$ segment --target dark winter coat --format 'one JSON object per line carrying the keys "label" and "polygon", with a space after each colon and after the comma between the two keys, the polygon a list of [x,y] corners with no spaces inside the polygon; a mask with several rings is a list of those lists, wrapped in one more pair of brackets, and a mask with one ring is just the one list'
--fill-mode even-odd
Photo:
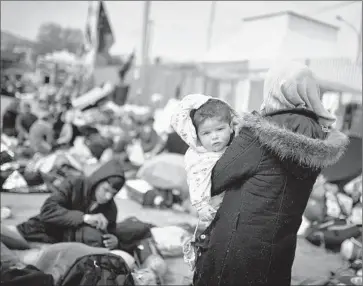
{"label": "dark winter coat", "polygon": [[[118,161],[112,160],[102,166],[88,177],[77,177],[71,178],[58,187],[58,191],[54,193],[46,200],[41,208],[40,214],[19,225],[17,227],[26,240],[52,243],[57,242],[73,242],[71,241],[85,242],[80,240],[80,230],[85,226],[83,222],[83,215],[101,213],[105,216],[108,221],[108,231],[113,234],[116,223],[117,213],[117,206],[112,198],[108,203],[100,205],[92,211],[89,210],[94,200],[94,192],[96,185],[112,176],[118,176],[124,179],[124,174],[123,169]],[[92,236],[87,238],[92,241]]]}
{"label": "dark winter coat", "polygon": [[306,205],[316,179],[321,169],[336,162],[343,153],[348,140],[345,135],[335,130],[325,134],[319,125],[315,114],[305,110],[294,109],[278,112],[262,117],[256,113],[244,115],[244,126],[214,168],[212,175],[212,196],[226,191],[224,199],[213,222],[199,238],[197,245],[202,248],[197,260],[194,281],[196,286],[204,285],[208,286],[219,285],[290,285],[292,264],[294,259],[298,231]]}

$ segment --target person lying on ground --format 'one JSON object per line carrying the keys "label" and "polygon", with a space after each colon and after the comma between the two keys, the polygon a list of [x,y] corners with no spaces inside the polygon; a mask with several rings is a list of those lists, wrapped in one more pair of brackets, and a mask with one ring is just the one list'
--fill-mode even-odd
{"label": "person lying on ground", "polygon": [[109,248],[114,250],[118,245],[118,240],[114,233],[116,229],[117,208],[113,198],[122,187],[125,181],[123,168],[119,162],[115,160],[111,160],[99,168],[88,177],[81,176],[70,178],[64,181],[50,197],[49,196],[42,206],[39,214],[20,224],[17,227],[18,232],[28,241],[48,243],[67,242],[81,242],[89,245]]}

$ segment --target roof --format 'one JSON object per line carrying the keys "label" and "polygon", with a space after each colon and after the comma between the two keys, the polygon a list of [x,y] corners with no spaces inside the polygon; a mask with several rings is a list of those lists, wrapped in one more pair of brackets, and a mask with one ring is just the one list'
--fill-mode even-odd
{"label": "roof", "polygon": [[317,20],[301,14],[299,14],[293,11],[281,11],[279,12],[271,13],[260,15],[242,18],[242,20],[246,22],[249,21],[253,21],[266,18],[270,18],[287,14],[295,17],[302,18],[302,19],[316,23],[320,25],[323,25],[327,27],[332,28],[336,30],[339,30],[339,27],[336,26],[328,23]]}
{"label": "roof", "polygon": [[31,48],[34,47],[35,43],[35,42],[25,38],[21,37],[9,32],[1,30],[1,44],[5,46],[8,45],[23,46]]}
{"label": "roof", "polygon": [[257,59],[271,60],[283,57],[292,59],[295,58],[331,58],[339,56],[339,52],[338,47],[335,42],[326,41],[318,37],[311,37],[286,28],[282,29],[273,23],[269,24],[263,25],[256,27],[250,27],[246,26],[241,28],[241,31],[224,41],[214,47],[201,58],[200,62],[205,63],[220,63],[249,61]]}
{"label": "roof", "polygon": [[20,59],[20,55],[17,53],[15,53],[9,50],[2,50],[1,53],[1,60],[12,61],[18,61]]}

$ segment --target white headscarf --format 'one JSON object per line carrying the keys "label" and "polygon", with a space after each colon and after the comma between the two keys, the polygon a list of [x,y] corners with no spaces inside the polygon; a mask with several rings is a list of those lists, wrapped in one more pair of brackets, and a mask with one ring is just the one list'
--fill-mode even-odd
{"label": "white headscarf", "polygon": [[321,100],[319,87],[317,81],[312,72],[307,66],[297,62],[283,62],[285,63],[270,68],[267,74],[264,85],[264,101],[261,107],[261,112],[264,114],[284,109],[303,108],[314,112],[318,117],[319,124],[326,127],[330,127],[335,121],[335,117],[326,110],[323,105]]}

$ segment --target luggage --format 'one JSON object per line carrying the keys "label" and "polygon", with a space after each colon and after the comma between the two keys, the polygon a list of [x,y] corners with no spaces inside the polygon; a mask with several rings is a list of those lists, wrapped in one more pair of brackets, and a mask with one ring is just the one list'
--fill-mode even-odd
{"label": "luggage", "polygon": [[361,229],[357,226],[353,224],[349,224],[343,219],[334,219],[327,222],[323,223],[319,225],[312,226],[306,238],[309,242],[313,244],[318,246],[323,245],[328,249],[334,251],[339,252],[341,245],[345,240],[353,237],[354,238],[361,236]]}
{"label": "luggage", "polygon": [[122,221],[118,223],[117,223],[116,227],[115,234],[121,243],[131,243],[151,236],[150,229],[155,226],[154,225],[147,223],[145,223],[141,221],[135,217],[129,217]]}
{"label": "luggage", "polygon": [[184,159],[183,155],[167,153],[163,153],[154,157],[147,161],[145,163],[138,171],[137,177],[146,181],[151,185],[156,188],[161,189],[175,189],[180,191],[183,200],[189,197],[189,190],[187,182],[186,173],[184,165]]}
{"label": "luggage", "polygon": [[87,226],[82,226],[76,230],[75,235],[75,242],[78,242],[83,243],[89,246],[98,247],[104,247],[103,241],[103,237],[104,233],[100,230],[90,226],[85,225]]}
{"label": "luggage", "polygon": [[76,285],[83,286],[120,286],[124,285],[130,286],[135,285],[130,269],[122,257],[108,253],[106,254],[96,254],[86,255],[76,260],[74,264],[70,267],[63,277],[58,281],[57,286],[72,286]]}
{"label": "luggage", "polygon": [[14,161],[13,156],[6,151],[1,150],[0,153],[0,165]]}
{"label": "luggage", "polygon": [[130,180],[126,181],[125,185],[127,190],[128,196],[131,199],[143,205],[144,205],[145,200],[145,196],[146,196],[148,192],[153,190],[153,186],[152,186],[147,182],[141,179],[137,179],[133,180]]}
{"label": "luggage", "polygon": [[153,239],[144,239],[138,244],[137,248],[134,253],[136,263],[140,269],[148,269],[152,270],[155,275],[156,275],[157,285],[165,285],[164,278],[168,270],[167,265],[161,253],[157,248],[155,243]]}
{"label": "luggage", "polygon": [[44,273],[32,265],[28,265],[23,268],[21,267],[14,267],[7,269],[1,269],[1,286],[23,286],[27,285],[32,286],[30,285],[43,286],[53,286],[54,281],[52,275]]}

